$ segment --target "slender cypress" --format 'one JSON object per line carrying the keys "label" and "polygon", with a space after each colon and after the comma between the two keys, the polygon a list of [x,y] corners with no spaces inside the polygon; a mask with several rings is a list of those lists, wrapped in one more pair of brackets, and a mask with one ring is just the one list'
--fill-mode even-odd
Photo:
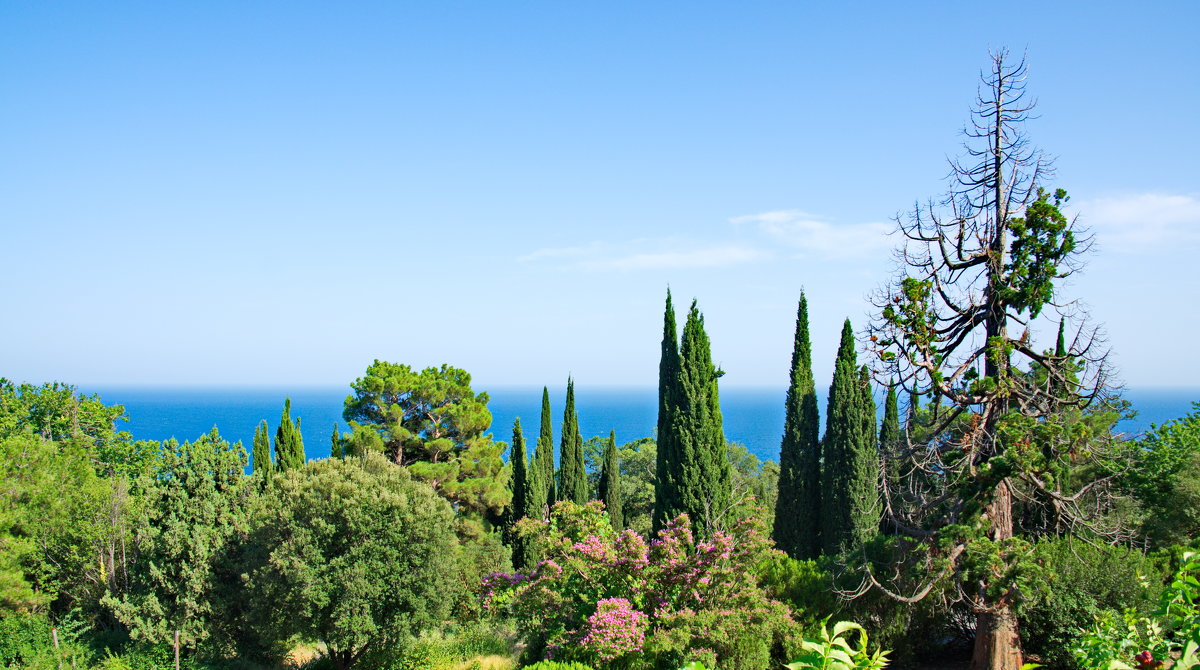
{"label": "slender cypress", "polygon": [[281,471],[302,467],[306,462],[299,420],[293,423],[290,417],[290,398],[286,398],[279,426],[276,432],[275,440],[276,464]]}
{"label": "slender cypress", "polygon": [[821,505],[821,542],[823,552],[827,554],[837,553],[853,544],[852,539],[857,535],[854,531],[853,505],[851,490],[855,483],[853,458],[859,445],[865,438],[861,412],[862,402],[852,327],[848,318],[843,326],[833,377],[828,396],[826,429],[822,445],[824,459],[822,475],[822,487],[824,495]]}
{"label": "slender cypress", "polygon": [[[527,456],[525,442],[519,417],[514,420],[510,455],[509,459],[512,471],[512,500],[510,508],[510,521],[513,525],[527,515],[527,504],[530,498]],[[515,535],[510,526],[509,539],[514,567],[523,570],[526,566],[525,541]]]}
{"label": "slender cypress", "polygon": [[877,411],[868,367],[864,365],[859,369],[857,410],[860,429],[860,438],[849,451],[850,479],[848,491],[849,495],[851,525],[850,546],[860,547],[879,531],[881,519],[881,467],[877,423]]}
{"label": "slender cypress", "polygon": [[610,435],[605,447],[602,470],[599,485],[599,497],[604,503],[614,529],[622,531],[625,527],[622,505],[622,499],[620,487],[620,474],[618,457],[614,431],[610,431]]}
{"label": "slender cypress", "polygon": [[[902,446],[901,431],[895,382],[893,378],[889,384],[885,400],[884,416],[880,431],[880,439],[879,448],[882,459],[888,498],[894,506],[898,501],[901,477],[901,453]],[[884,527],[887,530],[891,526],[885,522]]]}
{"label": "slender cypress", "polygon": [[581,505],[587,503],[589,495],[582,445],[582,440],[578,422],[578,416],[575,407],[574,381],[569,377],[568,382],[560,446],[559,483],[558,494],[560,499],[573,501]]}
{"label": "slender cypress", "polygon": [[789,385],[786,401],[785,425],[781,448],[779,484],[773,535],[777,546],[795,559],[814,559],[820,554],[821,486],[821,454],[819,438],[819,416],[814,382],[806,296],[802,292],[798,307]]}
{"label": "slender cypress", "polygon": [[671,294],[668,288],[665,307],[659,373],[658,413],[656,438],[657,442],[653,528],[656,532],[662,528],[681,511],[677,498],[676,474],[673,469],[679,459],[676,454],[678,441],[675,434],[672,416],[676,409],[676,398],[678,394],[680,364],[676,323]]}
{"label": "slender cypress", "polygon": [[705,334],[703,317],[693,300],[683,331],[680,349],[679,392],[673,414],[674,437],[677,441],[674,455],[677,459],[671,469],[677,473],[676,492],[679,508],[688,514],[698,535],[710,538],[722,525],[732,497],[732,476],[723,429],[717,380],[723,373],[712,364],[709,338]]}
{"label": "slender cypress", "polygon": [[269,429],[266,420],[262,420],[256,428],[253,440],[252,455],[252,472],[255,474],[265,474],[270,471],[271,467],[270,446]]}
{"label": "slender cypress", "polygon": [[343,446],[338,423],[334,422],[333,427],[333,431],[331,435],[331,458],[343,458],[344,456]]}
{"label": "slender cypress", "polygon": [[548,389],[544,386],[542,401],[539,436],[535,449],[534,461],[540,472],[539,480],[543,491],[540,497],[543,506],[547,509],[553,505],[557,498],[557,494],[555,486],[555,468],[551,410]]}

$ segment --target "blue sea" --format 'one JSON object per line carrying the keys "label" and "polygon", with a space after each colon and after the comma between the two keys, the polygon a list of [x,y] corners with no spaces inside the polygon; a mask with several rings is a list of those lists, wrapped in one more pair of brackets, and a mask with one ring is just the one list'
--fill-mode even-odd
{"label": "blue sea", "polygon": [[[130,431],[136,439],[163,440],[173,437],[181,441],[193,440],[216,425],[223,437],[231,442],[240,440],[249,451],[256,425],[266,418],[273,433],[278,424],[285,397],[291,397],[292,417],[300,419],[306,452],[311,459],[329,455],[331,434],[336,421],[344,432],[347,426],[341,415],[349,387],[276,389],[272,388],[82,387],[80,392],[100,394],[105,402],[124,405],[129,421],[119,428]],[[619,444],[653,435],[656,424],[657,391],[653,388],[614,388],[592,389],[576,387],[576,400],[583,437],[605,436],[614,429]],[[762,460],[778,460],[784,417],[785,389],[723,388],[720,397],[727,440],[741,443]],[[1191,412],[1193,402],[1200,401],[1200,388],[1131,388],[1123,392],[1139,415],[1118,425],[1121,431],[1135,434]],[[493,419],[491,431],[495,439],[510,442],[513,420],[520,416],[530,449],[537,436],[542,388],[501,388],[488,391]],[[562,417],[565,389],[550,392],[556,439]]]}

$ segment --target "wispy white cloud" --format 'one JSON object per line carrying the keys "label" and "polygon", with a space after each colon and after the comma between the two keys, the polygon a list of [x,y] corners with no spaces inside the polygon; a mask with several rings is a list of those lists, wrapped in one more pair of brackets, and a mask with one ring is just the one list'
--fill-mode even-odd
{"label": "wispy white cloud", "polygon": [[729,267],[767,258],[771,253],[756,247],[738,244],[717,244],[702,246],[675,238],[639,239],[621,244],[595,242],[582,246],[540,249],[518,258],[518,262],[549,262],[593,271],[612,270],[630,271],[637,270],[710,268]]}
{"label": "wispy white cloud", "polygon": [[1105,251],[1135,253],[1168,246],[1173,248],[1200,243],[1200,197],[1154,193],[1144,193],[1101,198],[1080,202],[1075,209],[1080,212],[1082,224],[1096,233],[1098,242]]}
{"label": "wispy white cloud", "polygon": [[855,223],[834,223],[827,217],[807,213],[801,210],[778,210],[736,217],[729,221],[738,226],[752,226],[764,234],[775,243],[792,247],[803,255],[816,254],[841,258],[849,258],[876,255],[879,251],[892,247],[893,241],[887,235],[892,229],[892,224],[877,222]]}

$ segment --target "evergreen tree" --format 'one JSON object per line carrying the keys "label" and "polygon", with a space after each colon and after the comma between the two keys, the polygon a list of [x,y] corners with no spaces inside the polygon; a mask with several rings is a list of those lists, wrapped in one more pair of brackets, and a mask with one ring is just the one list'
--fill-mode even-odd
{"label": "evergreen tree", "polygon": [[[870,430],[864,418],[864,390],[856,358],[852,326],[848,318],[844,323],[827,404],[827,423],[823,443],[824,465],[822,476],[823,491],[821,536],[823,552],[833,554],[854,546],[863,536],[864,530],[856,524],[863,524],[865,492],[862,487],[867,487],[870,496],[875,496],[877,473],[867,482],[863,481],[864,465],[861,461],[863,454],[868,448],[873,457],[876,448],[874,441],[874,416],[870,420]],[[871,532],[879,526],[877,517],[871,526]]]}
{"label": "evergreen tree", "polygon": [[899,503],[897,498],[901,479],[900,466],[900,457],[902,446],[901,429],[895,383],[893,379],[889,385],[885,400],[884,416],[880,431],[879,451],[883,460],[885,481],[888,498],[895,504]]}
{"label": "evergreen tree", "polygon": [[605,446],[601,475],[599,485],[599,497],[604,503],[614,529],[619,531],[625,528],[622,506],[622,499],[620,487],[620,474],[617,450],[615,439],[615,431],[610,431],[610,436]]}
{"label": "evergreen tree", "polygon": [[526,558],[524,548],[525,542],[511,531],[511,526],[528,515],[526,505],[529,500],[529,482],[526,447],[519,417],[514,420],[511,451],[509,459],[512,471],[512,502],[509,509],[509,519],[510,523],[508,537],[512,553],[513,566],[519,570],[526,567]]}
{"label": "evergreen tree", "polygon": [[286,398],[279,426],[276,431],[275,442],[276,466],[282,471],[302,467],[306,461],[300,428],[299,420],[293,423],[290,416],[290,398]]}
{"label": "evergreen tree", "polygon": [[539,438],[535,448],[534,460],[538,467],[541,486],[543,492],[541,497],[543,505],[547,508],[552,507],[558,497],[555,482],[555,467],[551,410],[548,389],[544,386],[541,409]]}
{"label": "evergreen tree", "polygon": [[668,289],[664,317],[664,323],[659,372],[656,469],[653,526],[655,532],[661,529],[681,511],[677,498],[676,473],[673,469],[677,463],[677,439],[675,435],[672,414],[676,408],[676,399],[679,394],[679,368],[680,364],[676,323],[671,294]]}
{"label": "evergreen tree", "polygon": [[270,444],[269,429],[266,420],[262,420],[256,428],[253,440],[252,453],[252,460],[251,464],[253,473],[265,475],[271,470]]}
{"label": "evergreen tree", "polygon": [[811,559],[820,555],[821,485],[821,459],[818,408],[812,369],[811,343],[809,333],[807,300],[802,292],[798,308],[789,387],[786,402],[785,426],[781,449],[779,483],[773,536],[778,547],[794,558]]}
{"label": "evergreen tree", "polygon": [[851,524],[851,546],[859,547],[869,540],[879,529],[882,518],[881,497],[881,463],[877,423],[877,409],[874,399],[869,368],[864,364],[859,370],[857,413],[862,437],[854,446],[850,454],[851,477],[849,492]]}
{"label": "evergreen tree", "polygon": [[341,458],[344,456],[342,440],[339,429],[339,424],[334,421],[333,430],[331,437],[331,458]]}
{"label": "evergreen tree", "polygon": [[562,500],[569,500],[581,505],[586,504],[589,498],[588,486],[582,446],[582,439],[578,423],[578,415],[576,411],[573,380],[569,377],[568,382],[560,446],[560,453],[558,497]]}
{"label": "evergreen tree", "polygon": [[722,525],[732,499],[732,477],[720,411],[717,379],[724,373],[712,364],[709,340],[705,332],[703,317],[693,300],[683,331],[680,352],[678,393],[672,413],[673,419],[674,461],[668,469],[676,473],[676,494],[680,510],[688,514],[700,536],[710,537]]}

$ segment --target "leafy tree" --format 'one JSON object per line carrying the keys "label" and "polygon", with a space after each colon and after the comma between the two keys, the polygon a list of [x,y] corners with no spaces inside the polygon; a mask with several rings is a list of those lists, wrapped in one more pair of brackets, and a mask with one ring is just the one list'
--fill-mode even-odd
{"label": "leafy tree", "polygon": [[615,439],[615,431],[610,431],[610,435],[605,446],[603,466],[601,472],[598,498],[603,501],[607,512],[614,529],[621,530],[625,528],[622,507],[619,464]]}
{"label": "leafy tree", "polygon": [[702,536],[709,537],[723,525],[725,516],[731,505],[731,472],[722,425],[717,380],[723,373],[712,364],[709,341],[704,329],[703,317],[693,301],[683,331],[680,352],[678,392],[672,409],[672,440],[676,440],[673,454],[666,464],[674,479],[676,503],[694,522]]}
{"label": "leafy tree", "polygon": [[879,527],[878,487],[879,477],[877,447],[874,427],[875,413],[865,369],[860,369],[857,364],[852,326],[848,318],[844,323],[828,398],[827,423],[823,444],[824,464],[821,538],[824,552],[830,554],[860,547]]}
{"label": "leafy tree", "polygon": [[560,500],[571,500],[577,504],[585,504],[589,497],[581,436],[578,423],[578,415],[576,411],[573,380],[569,378],[568,382],[561,438],[558,495]]}
{"label": "leafy tree", "polygon": [[786,401],[785,425],[780,458],[778,496],[775,513],[773,537],[778,547],[794,558],[814,558],[820,554],[821,488],[821,448],[819,440],[819,421],[815,385],[812,372],[812,357],[808,320],[807,299],[802,292],[798,308],[789,384]]}
{"label": "leafy tree", "polygon": [[1159,426],[1153,426],[1139,439],[1130,442],[1125,446],[1126,458],[1134,467],[1121,467],[1121,461],[1114,462],[1120,488],[1140,503],[1147,512],[1143,532],[1155,545],[1192,544],[1200,537],[1200,402],[1196,402],[1189,414]]}
{"label": "leafy tree", "polygon": [[395,463],[406,466],[414,477],[429,484],[458,507],[478,515],[499,515],[511,501],[507,483],[508,471],[502,459],[504,444],[495,442],[484,432],[491,424],[491,413],[487,408],[488,394],[472,392],[469,372],[448,365],[416,371],[406,365],[376,361],[352,385],[354,393],[345,400],[343,417],[351,424],[350,453],[358,455],[380,450]]}
{"label": "leafy tree", "polygon": [[252,470],[255,474],[264,475],[272,470],[270,451],[270,445],[269,428],[266,420],[262,420],[256,428],[253,440],[252,455],[251,464]]}
{"label": "leafy tree", "polygon": [[294,636],[321,641],[338,670],[352,667],[373,653],[385,658],[421,631],[442,625],[451,605],[447,594],[455,590],[455,546],[452,509],[426,485],[412,480],[407,471],[372,453],[365,458],[326,459],[286,473],[258,517],[252,539],[263,559],[248,575],[261,620],[275,639],[285,640]]}
{"label": "leafy tree", "polygon": [[657,446],[653,438],[642,438],[620,446],[618,459],[621,475],[622,514],[624,518],[624,526],[646,536],[651,533],[655,506],[655,491],[657,459]]}
{"label": "leafy tree", "polygon": [[[132,576],[131,591],[122,597],[109,596],[105,601],[128,628],[133,639],[154,643],[167,643],[178,629],[182,647],[197,651],[221,624],[222,613],[215,568],[232,536],[246,525],[246,512],[254,489],[244,474],[247,456],[240,442],[231,445],[214,430],[183,446],[172,440],[164,444],[162,465],[149,493],[149,536],[142,545],[140,569]],[[214,655],[221,650],[207,648],[207,652]]]}
{"label": "leafy tree", "polygon": [[679,460],[677,445],[678,439],[675,433],[674,414],[677,410],[677,398],[680,394],[679,381],[680,358],[675,316],[671,295],[668,288],[664,317],[664,325],[659,368],[658,408],[656,439],[657,453],[653,526],[654,531],[661,530],[681,509],[678,499],[675,465]]}
{"label": "leafy tree", "polygon": [[[1058,473],[1101,458],[1093,425],[1060,421],[1061,410],[1104,400],[1107,372],[1102,347],[1094,341],[1095,330],[1080,322],[1063,355],[1041,353],[1032,344],[1045,311],[1063,304],[1054,283],[1074,270],[1083,247],[1065,213],[1066,191],[1045,189],[1050,167],[1024,136],[1023,124],[1031,107],[1024,99],[1025,65],[1002,51],[993,55],[967,132],[966,160],[953,163],[952,188],[943,205],[920,207],[899,222],[905,274],[879,295],[871,336],[883,369],[903,389],[930,400],[923,444],[905,450],[916,469],[929,475],[927,494],[898,509],[892,505],[892,524],[909,539],[908,566],[893,574],[929,574],[932,582],[909,586],[910,597],[884,586],[868,571],[869,582],[909,601],[932,591],[934,583],[951,576],[977,617],[972,670],[1020,668],[1023,659],[1013,605],[1019,594],[1018,578],[1029,555],[1028,542],[1014,533],[1013,495],[1017,487],[1066,516],[1068,532],[1107,532],[1092,523],[1105,508],[1103,483],[1073,492]],[[1030,364],[1045,370],[1045,384],[1026,371]]]}
{"label": "leafy tree", "polygon": [[290,416],[290,398],[286,398],[279,425],[276,432],[275,439],[276,466],[282,471],[302,467],[306,461],[299,419],[293,422]]}

